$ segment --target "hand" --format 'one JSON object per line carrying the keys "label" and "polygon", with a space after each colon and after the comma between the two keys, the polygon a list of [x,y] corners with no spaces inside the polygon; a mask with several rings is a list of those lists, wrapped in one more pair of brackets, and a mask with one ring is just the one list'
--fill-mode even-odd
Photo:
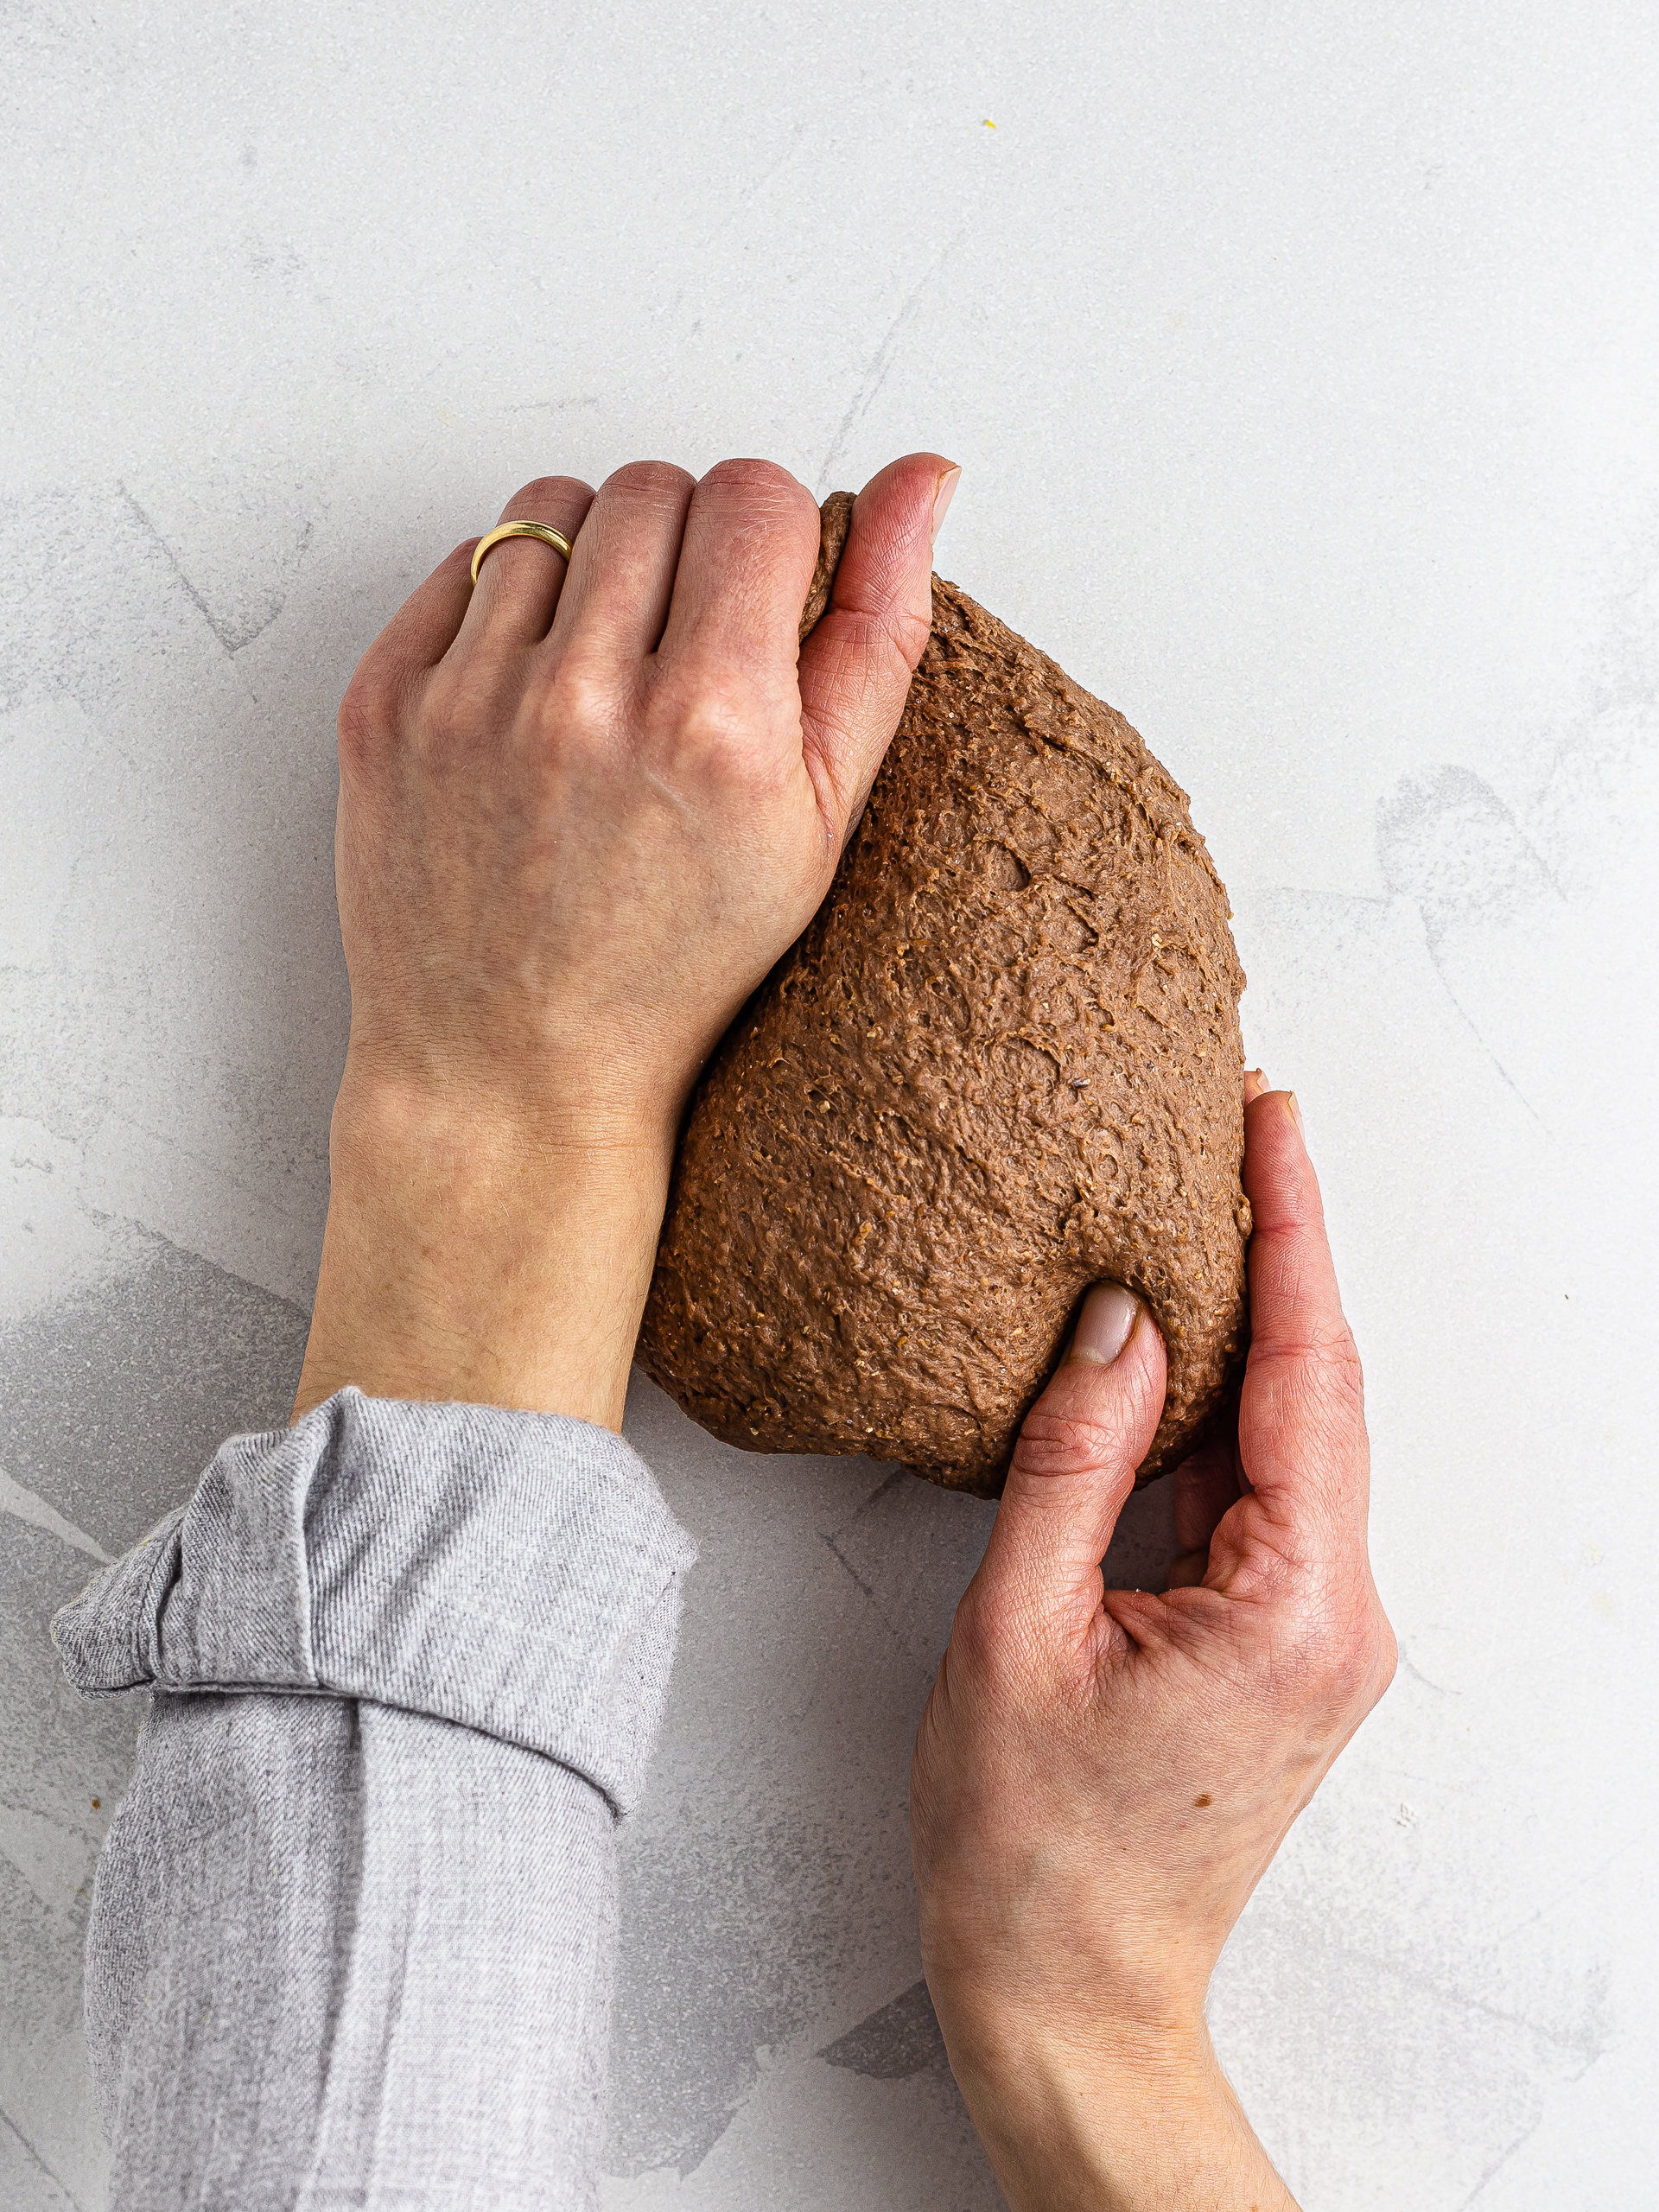
{"label": "hand", "polygon": [[575,541],[570,563],[537,540],[509,540],[490,553],[472,590],[467,541],[417,590],[364,658],[340,709],[336,878],[353,1002],[349,1051],[332,1128],[330,1215],[296,1416],[349,1381],[378,1395],[465,1399],[568,1413],[617,1427],[660,1223],[677,1121],[699,1068],[745,1000],[816,911],[897,720],[931,626],[931,544],[957,474],[939,456],[921,454],[886,468],[858,499],[829,613],[798,653],[798,625],[818,552],[818,508],[787,472],[760,461],[726,461],[700,481],[663,464],[624,467],[595,493],[568,477],[527,485],[503,516],[546,520]]}
{"label": "hand", "polygon": [[1292,2203],[1220,2073],[1204,2024],[1205,1993],[1224,1939],[1290,1826],[1392,1676],[1395,1644],[1374,1587],[1366,1552],[1368,1459],[1358,1358],[1341,1310],[1314,1177],[1291,1095],[1267,1092],[1247,1081],[1245,1185],[1255,1215],[1249,1273],[1253,1338],[1236,1427],[1176,1472],[1179,1560],[1164,1594],[1103,1590],[1099,1566],[1165,1399],[1164,1347],[1145,1308],[1116,1285],[1090,1293],[1069,1357],[1027,1420],[986,1555],[959,1608],[915,1748],[911,1815],[925,1967],[955,2072],[1011,2206],[1023,2208],[1282,2207]]}

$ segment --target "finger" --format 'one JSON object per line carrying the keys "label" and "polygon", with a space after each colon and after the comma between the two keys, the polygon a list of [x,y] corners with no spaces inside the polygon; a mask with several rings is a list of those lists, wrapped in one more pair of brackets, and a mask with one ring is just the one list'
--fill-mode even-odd
{"label": "finger", "polygon": [[1077,1606],[1084,1618],[1093,1616],[1102,1589],[1100,1567],[1119,1513],[1158,1424],[1164,1401],[1166,1362],[1158,1330],[1140,1299],[1116,1284],[1103,1284],[1087,1294],[1066,1357],[1022,1425],[982,1573],[1046,1612]]}
{"label": "finger", "polygon": [[798,674],[805,754],[826,811],[843,836],[855,821],[898,722],[912,677],[931,629],[931,543],[961,471],[938,454],[920,453],[893,462],[877,474],[857,498],[830,607],[800,650]]}
{"label": "finger", "polygon": [[[533,538],[507,539],[492,549],[484,560],[457,640],[465,651],[483,643],[508,652],[536,644],[547,634],[563,588],[568,563],[556,548]],[[575,543],[594,496],[589,486],[571,477],[545,477],[524,486],[507,503],[498,520],[536,520],[551,525]]]}
{"label": "finger", "polygon": [[407,599],[368,648],[353,677],[353,691],[372,690],[390,702],[404,697],[442,658],[454,640],[467,612],[471,589],[469,569],[475,539],[457,546]]}
{"label": "finger", "polygon": [[1241,1401],[1238,1440],[1241,1471],[1274,1520],[1307,1531],[1363,1523],[1368,1471],[1361,1373],[1357,1352],[1341,1305],[1316,1180],[1293,1094],[1278,1090],[1260,1096],[1246,1108],[1243,1180],[1254,1217],[1249,1265],[1252,1338]]}
{"label": "finger", "polygon": [[688,472],[670,464],[649,461],[629,464],[609,477],[595,494],[575,546],[549,639],[556,651],[592,650],[600,664],[620,667],[637,664],[655,651],[667,617],[694,481]]}
{"label": "finger", "polygon": [[719,464],[701,480],[691,494],[669,613],[658,651],[663,662],[717,664],[740,678],[794,695],[799,616],[813,572],[819,540],[819,511],[810,493],[787,470],[765,461],[730,460]]}

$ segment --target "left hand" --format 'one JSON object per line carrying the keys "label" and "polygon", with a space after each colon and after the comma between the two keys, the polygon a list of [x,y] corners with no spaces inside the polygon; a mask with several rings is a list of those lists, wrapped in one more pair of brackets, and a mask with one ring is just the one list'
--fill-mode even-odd
{"label": "left hand", "polygon": [[893,728],[930,628],[931,537],[956,480],[950,463],[921,454],[887,467],[858,498],[830,611],[798,655],[798,624],[819,544],[817,505],[787,472],[762,461],[725,461],[699,481],[662,463],[624,467],[597,493],[567,477],[525,486],[502,516],[548,521],[575,543],[570,563],[536,540],[509,540],[490,552],[472,589],[467,540],[421,586],[365,656],[342,703],[336,881],[353,1001],[350,1046],[331,1134],[331,1207],[296,1416],[349,1381],[376,1395],[465,1399],[568,1413],[618,1427],[682,1109],[699,1069],[743,1001],[816,911]]}

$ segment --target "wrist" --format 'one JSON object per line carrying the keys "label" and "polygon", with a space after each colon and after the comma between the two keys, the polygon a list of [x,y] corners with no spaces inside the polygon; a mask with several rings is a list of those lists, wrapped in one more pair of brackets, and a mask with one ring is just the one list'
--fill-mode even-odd
{"label": "wrist", "polygon": [[359,1065],[349,1055],[330,1124],[331,1179],[369,1184],[385,1174],[390,1159],[442,1161],[461,1192],[492,1185],[527,1201],[546,1204],[574,1178],[595,1181],[643,1160],[671,1162],[680,1103],[674,1097],[647,1103],[630,1096],[607,1096],[595,1081],[572,1080],[563,1094],[507,1081],[487,1071],[435,1077]]}
{"label": "wrist", "polygon": [[656,1070],[649,1079],[638,1075],[626,1046],[600,1023],[605,1049],[594,1050],[595,1024],[554,1050],[544,1039],[523,1053],[461,1050],[450,1040],[424,1047],[405,1036],[393,1040],[372,1030],[353,1028],[330,1126],[333,1172],[370,1166],[372,1149],[387,1141],[420,1145],[457,1127],[471,1133],[482,1151],[505,1163],[512,1158],[595,1162],[619,1153],[662,1152],[671,1159],[688,1087]]}
{"label": "wrist", "polygon": [[313,1320],[296,1416],[350,1382],[373,1395],[482,1402],[562,1413],[619,1427],[637,1327],[652,1272],[672,1154],[672,1119],[616,1110],[604,1102],[527,1099],[483,1082],[443,1084],[395,1078],[349,1061],[331,1128],[331,1197]]}
{"label": "wrist", "polygon": [[1152,2030],[1119,2026],[1079,2034],[1050,2020],[980,2022],[942,2012],[952,2069],[1012,2212],[1222,2212],[1248,2204],[1262,2212],[1294,2212],[1294,2202],[1262,2151],[1216,2057],[1203,2018]]}

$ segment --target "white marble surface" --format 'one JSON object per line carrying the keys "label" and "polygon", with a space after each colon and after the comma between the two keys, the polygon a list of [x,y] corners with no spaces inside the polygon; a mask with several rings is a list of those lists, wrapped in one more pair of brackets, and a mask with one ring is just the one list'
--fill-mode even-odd
{"label": "white marble surface", "polygon": [[[1656,652],[1659,625],[1656,25],[1649,5],[1440,0],[798,4],[149,6],[17,0],[0,16],[4,654],[0,685],[0,1492],[6,1693],[0,1719],[0,2201],[16,2212],[101,2203],[103,2158],[79,2044],[77,1971],[90,1872],[138,1714],[71,1700],[43,1646],[48,1611],[183,1491],[220,1432],[276,1416],[295,1372],[325,1195],[325,1128],[346,1013],[330,891],[333,710],[359,650],[410,585],[532,474],[764,452],[823,493],[923,443],[965,466],[938,563],[1126,712],[1186,785],[1236,905],[1249,1052],[1302,1096],[1371,1383],[1378,1573],[1403,1646],[1399,1682],[1294,1834],[1236,1936],[1214,1989],[1215,2034],[1266,2139],[1308,2205],[1528,2212],[1649,2206],[1656,2168],[1655,1536]],[[724,1452],[641,1382],[629,1425],[704,1548],[652,1801],[632,1831],[607,2208],[969,2212],[999,2201],[920,2012],[904,1815],[907,1738],[988,1512],[859,1462],[760,1461]],[[1166,1539],[1153,1492],[1129,1550],[1152,1560]]]}

